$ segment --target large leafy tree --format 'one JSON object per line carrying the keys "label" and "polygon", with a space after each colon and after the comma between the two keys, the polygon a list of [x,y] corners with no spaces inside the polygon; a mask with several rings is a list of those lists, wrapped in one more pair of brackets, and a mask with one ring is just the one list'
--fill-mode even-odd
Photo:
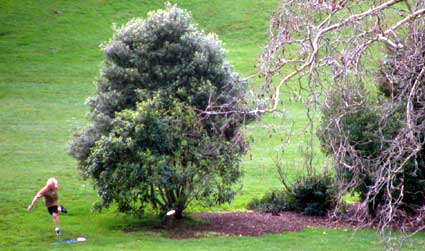
{"label": "large leafy tree", "polygon": [[[93,179],[101,199],[100,207],[108,207],[112,202],[116,202],[120,211],[141,214],[148,204],[162,211],[177,208],[177,217],[181,217],[183,211],[191,200],[200,200],[217,203],[230,202],[234,195],[232,188],[240,178],[239,157],[244,151],[245,143],[239,129],[242,121],[245,82],[239,80],[238,74],[232,72],[230,65],[224,61],[225,52],[216,36],[198,30],[189,13],[172,5],[167,5],[166,9],[150,13],[147,19],[134,19],[116,31],[111,41],[103,46],[105,60],[100,77],[97,82],[97,94],[89,100],[91,125],[75,136],[70,151],[71,155],[77,159],[82,174]],[[204,112],[210,109],[220,112]]]}

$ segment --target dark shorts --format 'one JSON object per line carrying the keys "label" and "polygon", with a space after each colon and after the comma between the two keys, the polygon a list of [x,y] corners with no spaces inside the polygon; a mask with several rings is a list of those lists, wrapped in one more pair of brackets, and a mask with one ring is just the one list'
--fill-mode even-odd
{"label": "dark shorts", "polygon": [[52,206],[47,208],[50,215],[52,215],[54,213],[58,213],[58,206]]}

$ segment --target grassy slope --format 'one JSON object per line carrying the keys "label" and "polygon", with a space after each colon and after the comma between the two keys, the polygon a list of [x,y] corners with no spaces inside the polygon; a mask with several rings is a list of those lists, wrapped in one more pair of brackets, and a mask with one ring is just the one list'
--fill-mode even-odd
{"label": "grassy slope", "polygon": [[[0,0],[0,96],[0,216],[1,250],[41,250],[51,248],[50,242],[55,240],[51,221],[40,201],[31,215],[24,211],[34,194],[49,176],[57,176],[61,183],[61,197],[71,211],[70,215],[61,218],[64,234],[63,239],[84,235],[90,239],[87,243],[53,248],[83,250],[141,250],[205,250],[375,250],[377,238],[374,234],[363,232],[353,235],[338,231],[331,231],[325,236],[319,228],[299,233],[280,235],[269,235],[258,238],[214,238],[199,240],[174,241],[138,233],[124,233],[119,227],[134,223],[136,219],[115,214],[112,210],[101,214],[90,213],[91,204],[96,200],[96,194],[88,183],[80,180],[75,167],[76,163],[66,154],[69,140],[73,131],[86,123],[85,116],[87,109],[84,102],[87,97],[94,94],[93,80],[97,76],[102,57],[98,44],[112,36],[111,23],[123,24],[131,18],[137,16],[145,16],[148,11],[162,7],[162,1],[116,1],[98,0],[76,1],[26,1]],[[227,1],[223,0],[186,0],[178,2],[181,7],[189,9],[202,29],[218,33],[229,53],[229,59],[236,69],[246,75],[253,73],[256,57],[260,51],[271,10],[277,5],[277,0],[254,1],[246,0]],[[243,210],[248,200],[279,184],[270,158],[279,150],[280,136],[269,138],[270,133],[276,135],[285,130],[279,117],[267,116],[260,122],[248,126],[247,134],[253,138],[250,152],[242,161],[246,172],[243,191],[232,205],[225,206],[215,210]],[[289,115],[296,123],[295,128],[302,128],[302,106],[296,104],[291,106]],[[300,157],[297,151],[302,142],[302,138],[288,151],[287,163],[296,163]],[[203,210],[198,207],[191,210]]]}

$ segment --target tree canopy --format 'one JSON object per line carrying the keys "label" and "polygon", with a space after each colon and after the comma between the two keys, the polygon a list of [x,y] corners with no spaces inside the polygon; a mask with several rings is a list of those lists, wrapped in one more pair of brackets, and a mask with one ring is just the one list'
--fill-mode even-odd
{"label": "tree canopy", "polygon": [[97,85],[97,94],[88,101],[90,109],[89,118],[93,123],[75,136],[70,152],[78,161],[83,176],[92,178],[102,200],[100,207],[108,207],[111,202],[117,202],[120,210],[140,214],[149,205],[162,211],[176,209],[179,217],[191,200],[200,200],[217,203],[230,202],[234,195],[233,186],[240,178],[239,156],[245,151],[245,144],[240,127],[244,119],[241,113],[209,114],[201,113],[211,107],[218,107],[225,111],[243,111],[246,82],[240,80],[238,75],[225,60],[225,51],[215,34],[207,34],[197,28],[189,13],[172,5],[167,5],[165,9],[149,13],[147,19],[135,19],[115,31],[113,38],[103,46],[105,60]]}

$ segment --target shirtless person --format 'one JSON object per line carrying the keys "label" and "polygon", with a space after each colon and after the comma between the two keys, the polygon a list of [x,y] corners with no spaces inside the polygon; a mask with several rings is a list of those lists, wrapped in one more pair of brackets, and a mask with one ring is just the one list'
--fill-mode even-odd
{"label": "shirtless person", "polygon": [[56,179],[55,178],[52,178],[48,179],[47,183],[35,196],[31,203],[28,207],[27,210],[30,212],[39,198],[44,197],[44,201],[50,215],[52,215],[55,226],[55,232],[57,236],[61,235],[61,232],[59,226],[59,218],[58,213],[61,212],[65,213],[67,212],[63,206],[59,206],[58,203],[58,183]]}

